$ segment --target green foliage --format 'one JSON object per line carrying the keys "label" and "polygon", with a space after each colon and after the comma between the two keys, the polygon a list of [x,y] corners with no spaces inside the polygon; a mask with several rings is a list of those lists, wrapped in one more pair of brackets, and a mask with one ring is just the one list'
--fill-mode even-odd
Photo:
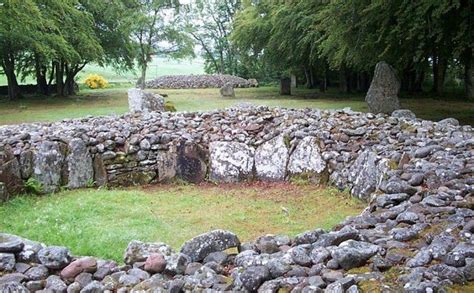
{"label": "green foliage", "polygon": [[166,101],[164,105],[164,107],[165,111],[172,112],[176,112],[177,110],[175,106],[172,102],[168,101]]}
{"label": "green foliage", "polygon": [[92,179],[88,179],[86,183],[86,187],[88,188],[92,188],[96,185],[96,181],[93,180],[95,179],[90,178]]}
{"label": "green foliage", "polygon": [[107,80],[103,77],[97,74],[91,74],[85,79],[84,83],[88,88],[93,89],[102,89],[107,87],[109,85],[108,84]]}
{"label": "green foliage", "polygon": [[36,179],[32,177],[31,177],[26,181],[25,185],[25,189],[28,193],[35,194],[42,194],[43,192],[43,187],[41,183]]}
{"label": "green foliage", "polygon": [[167,56],[175,59],[179,59],[194,56],[194,44],[192,40],[184,31],[182,25],[183,21],[178,13],[180,5],[178,0],[135,0],[133,8],[127,11],[131,17],[130,25],[133,39],[136,44],[137,52],[136,59],[138,64],[141,69],[141,86],[144,88],[146,80],[146,73],[148,65],[151,61],[153,56]]}
{"label": "green foliage", "polygon": [[[328,71],[328,64],[332,70],[340,71],[348,83],[359,77],[350,77],[352,73],[370,75],[376,63],[383,60],[396,67],[401,74],[403,88],[421,91],[421,85],[427,70],[433,69],[434,89],[441,95],[445,79],[445,73],[448,68],[463,66],[465,70],[464,76],[466,85],[473,84],[472,75],[469,71],[473,68],[474,29],[472,20],[473,2],[461,0],[451,1],[407,1],[394,1],[344,0],[322,1],[293,0],[285,1],[261,0],[263,1],[245,1],[235,20],[231,38],[234,45],[241,50],[264,61],[283,74],[304,72],[308,84],[313,86],[316,78],[325,80],[332,75]],[[340,84],[344,83],[341,77]]]}

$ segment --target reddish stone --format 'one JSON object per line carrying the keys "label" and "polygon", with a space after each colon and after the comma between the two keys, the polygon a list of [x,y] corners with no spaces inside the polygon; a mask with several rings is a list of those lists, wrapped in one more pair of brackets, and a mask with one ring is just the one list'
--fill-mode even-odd
{"label": "reddish stone", "polygon": [[95,258],[89,257],[85,257],[76,260],[72,262],[66,267],[62,270],[60,274],[63,279],[73,279],[80,274],[86,272],[90,273],[94,272],[97,268],[97,263]]}
{"label": "reddish stone", "polygon": [[147,259],[144,265],[144,270],[151,273],[160,273],[164,271],[166,267],[167,263],[163,255],[158,253],[154,253],[156,254],[151,254]]}

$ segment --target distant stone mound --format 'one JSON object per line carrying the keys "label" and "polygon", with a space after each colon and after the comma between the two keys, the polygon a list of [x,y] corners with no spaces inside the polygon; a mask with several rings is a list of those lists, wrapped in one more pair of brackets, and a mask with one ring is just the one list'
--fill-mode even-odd
{"label": "distant stone mound", "polygon": [[222,88],[226,84],[231,84],[235,88],[245,88],[254,86],[254,83],[250,82],[250,81],[243,78],[231,75],[168,75],[166,76],[161,76],[155,79],[146,82],[146,88],[159,89],[177,89],[200,88]]}

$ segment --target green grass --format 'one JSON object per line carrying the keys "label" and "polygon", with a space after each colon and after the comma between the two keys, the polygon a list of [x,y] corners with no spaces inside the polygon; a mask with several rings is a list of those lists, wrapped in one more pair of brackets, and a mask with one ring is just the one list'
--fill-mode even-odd
{"label": "green grass", "polygon": [[[174,103],[178,111],[201,111],[228,107],[241,102],[247,102],[258,105],[277,106],[291,108],[304,108],[337,109],[349,107],[357,111],[367,111],[367,107],[362,94],[340,94],[335,89],[323,94],[315,90],[297,89],[291,97],[278,95],[278,87],[262,87],[246,89],[236,89],[236,99],[220,98],[219,89],[154,90],[155,92],[169,94],[168,100]],[[112,84],[111,88],[100,90],[83,89],[78,96],[65,98],[55,97],[31,97],[13,102],[5,100],[0,100],[0,125],[26,122],[55,121],[67,118],[77,118],[89,115],[99,115],[122,114],[128,111],[128,104],[126,90],[133,85],[121,83],[123,84]],[[404,108],[410,109],[416,113],[418,117],[436,121],[449,117],[460,119],[461,123],[474,125],[474,103],[454,99],[442,100],[425,97],[414,98],[410,97],[403,97],[401,101]]]}
{"label": "green grass", "polygon": [[[204,62],[202,59],[198,58],[191,60],[175,60],[164,58],[154,58],[152,62],[149,65],[147,72],[147,79],[151,79],[157,76],[183,74],[204,74]],[[135,83],[139,75],[139,70],[123,72],[119,72],[111,66],[102,67],[96,64],[89,64],[77,75],[77,80],[80,84],[90,74],[100,74],[110,82],[130,82]],[[24,80],[18,80],[22,84],[35,84],[36,82],[33,77],[28,77]],[[5,76],[0,74],[0,85],[7,85],[7,81]]]}
{"label": "green grass", "polygon": [[[318,227],[329,229],[349,215],[359,214],[365,205],[333,189],[321,189],[315,186],[299,186],[287,184],[269,185],[258,184],[241,186],[235,185],[216,186],[212,185],[194,186],[162,185],[138,189],[112,190],[94,190],[90,189],[67,191],[42,197],[27,196],[17,197],[0,206],[0,231],[15,234],[52,245],[64,245],[70,247],[74,255],[90,255],[120,261],[127,245],[131,240],[156,241],[168,243],[177,249],[187,240],[201,233],[220,228],[232,231],[243,241],[253,240],[258,236],[269,233],[292,235]],[[289,217],[282,212],[282,207],[289,209]]]}

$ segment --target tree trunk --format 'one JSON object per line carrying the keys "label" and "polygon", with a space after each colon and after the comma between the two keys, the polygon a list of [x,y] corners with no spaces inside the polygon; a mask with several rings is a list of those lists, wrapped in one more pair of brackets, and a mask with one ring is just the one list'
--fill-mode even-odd
{"label": "tree trunk", "polygon": [[49,93],[49,88],[48,83],[46,79],[46,67],[42,65],[38,55],[35,55],[35,69],[38,92],[41,94],[46,95],[50,94]]}
{"label": "tree trunk", "polygon": [[311,86],[311,81],[310,77],[309,72],[306,66],[303,67],[306,80],[306,88],[311,88],[312,84]]}
{"label": "tree trunk", "polygon": [[315,76],[313,66],[310,66],[309,72],[310,76],[310,80],[311,88],[314,88],[315,86]]}
{"label": "tree trunk", "polygon": [[144,90],[146,85],[146,76],[147,64],[144,63],[141,68],[140,87],[140,89]]}
{"label": "tree trunk", "polygon": [[433,58],[433,87],[432,91],[436,93],[438,95],[442,95],[444,90],[444,84],[447,67],[447,59],[443,57],[439,56],[437,56]]}
{"label": "tree trunk", "polygon": [[347,81],[346,72],[345,68],[341,68],[339,71],[339,90],[342,92],[348,92],[348,85]]}
{"label": "tree trunk", "polygon": [[320,81],[320,92],[325,92],[327,89],[327,68],[326,65],[324,68],[324,72],[322,77]]}
{"label": "tree trunk", "polygon": [[12,101],[17,100],[20,96],[21,93],[20,88],[18,84],[15,72],[15,62],[14,58],[12,54],[6,54],[1,61],[2,61],[1,66],[2,64],[3,71],[7,78],[8,92],[8,99]]}
{"label": "tree trunk", "polygon": [[464,67],[464,76],[465,90],[466,98],[469,100],[474,100],[474,58],[472,53],[472,49],[468,49],[465,54]]}
{"label": "tree trunk", "polygon": [[63,78],[64,72],[64,66],[62,62],[56,62],[56,91],[59,96],[64,96],[64,82]]}

